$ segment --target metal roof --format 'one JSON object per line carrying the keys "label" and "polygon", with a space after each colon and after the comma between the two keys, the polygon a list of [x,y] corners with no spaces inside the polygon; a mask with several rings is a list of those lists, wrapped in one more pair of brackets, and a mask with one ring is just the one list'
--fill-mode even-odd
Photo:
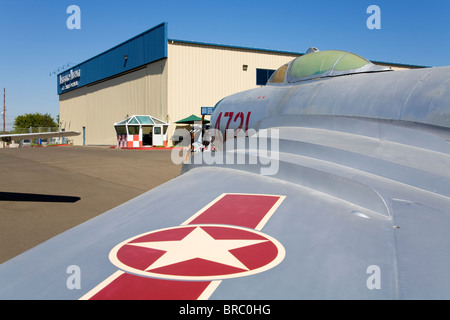
{"label": "metal roof", "polygon": [[[221,44],[204,42],[199,41],[185,40],[180,40],[169,38],[168,41],[171,42],[208,46],[215,47],[242,50],[260,51],[263,52],[283,54],[292,55],[296,55],[301,56],[306,54],[306,53],[299,52],[268,49],[242,46]],[[394,62],[379,61],[373,60],[368,60],[375,64],[384,64],[388,65],[408,67],[421,68],[428,68],[432,66],[417,65],[411,64],[406,64]]]}
{"label": "metal roof", "polygon": [[158,124],[156,125],[162,124],[164,125],[168,123],[166,123],[161,120],[149,115],[134,115],[127,118],[126,119],[114,124],[115,126],[124,125],[151,125]]}
{"label": "metal roof", "polygon": [[61,73],[57,75],[58,95],[65,92],[132,70],[150,63],[167,57],[167,23],[162,23],[116,46]]}
{"label": "metal roof", "polygon": [[184,40],[168,39],[169,43],[172,42],[182,43],[189,44],[200,45],[216,47],[223,48],[235,49],[244,50],[258,51],[274,53],[293,55],[303,55],[303,53],[288,51],[279,50],[267,49],[250,47],[242,46],[231,45],[219,44],[203,42],[196,41]]}
{"label": "metal roof", "polygon": [[[302,56],[304,53],[239,46],[218,44],[202,42],[171,39],[168,38],[168,24],[164,22],[110,49],[74,66],[70,69],[60,73],[57,77],[57,91],[58,95],[80,87],[100,81],[138,68],[145,65],[168,57],[168,43],[179,43],[208,46],[241,50],[248,50],[281,54]],[[427,66],[411,65],[376,61],[371,61],[378,64],[405,66],[420,68]]]}

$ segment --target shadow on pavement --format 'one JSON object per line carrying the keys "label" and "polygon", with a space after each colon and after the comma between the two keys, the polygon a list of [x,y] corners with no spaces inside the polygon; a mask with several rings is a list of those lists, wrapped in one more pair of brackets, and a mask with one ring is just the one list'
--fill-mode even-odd
{"label": "shadow on pavement", "polygon": [[27,193],[5,192],[0,192],[0,201],[16,201],[39,202],[68,202],[72,203],[76,202],[82,198],[79,197],[71,196],[55,195],[39,194]]}

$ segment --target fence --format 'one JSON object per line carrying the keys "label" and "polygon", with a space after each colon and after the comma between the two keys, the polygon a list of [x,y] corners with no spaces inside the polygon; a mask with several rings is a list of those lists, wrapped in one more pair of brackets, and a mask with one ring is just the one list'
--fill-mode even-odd
{"label": "fence", "polygon": [[[63,144],[69,142],[67,138],[61,137],[55,137],[53,138],[31,139],[22,139],[24,140],[17,139],[13,139],[12,143],[7,143],[6,145],[2,144],[0,147],[14,147],[26,145],[38,145],[59,144]],[[14,128],[8,133],[13,134],[39,133],[56,132],[60,131],[58,127],[30,127],[28,128]]]}
{"label": "fence", "polygon": [[9,133],[14,134],[33,133],[55,132],[56,132],[60,131],[58,127],[30,127],[28,128],[13,128],[13,130]]}

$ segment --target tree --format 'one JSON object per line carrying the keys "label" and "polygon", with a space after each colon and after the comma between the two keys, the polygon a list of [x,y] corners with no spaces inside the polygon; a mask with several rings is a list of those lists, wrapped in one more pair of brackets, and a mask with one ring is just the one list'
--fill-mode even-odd
{"label": "tree", "polygon": [[15,119],[14,124],[14,131],[18,131],[16,130],[22,128],[37,127],[58,127],[58,125],[51,116],[50,114],[44,114],[36,113],[30,114],[26,114],[17,116]]}

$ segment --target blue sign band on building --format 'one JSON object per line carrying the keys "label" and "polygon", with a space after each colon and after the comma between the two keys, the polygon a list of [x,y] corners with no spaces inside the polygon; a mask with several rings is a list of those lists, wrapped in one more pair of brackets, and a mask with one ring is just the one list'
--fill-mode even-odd
{"label": "blue sign band on building", "polygon": [[120,44],[96,56],[77,65],[70,69],[58,74],[57,79],[58,94],[60,94],[98,81],[106,79],[167,57],[168,55],[168,40],[167,23],[163,23],[155,27],[140,34],[135,37]]}

